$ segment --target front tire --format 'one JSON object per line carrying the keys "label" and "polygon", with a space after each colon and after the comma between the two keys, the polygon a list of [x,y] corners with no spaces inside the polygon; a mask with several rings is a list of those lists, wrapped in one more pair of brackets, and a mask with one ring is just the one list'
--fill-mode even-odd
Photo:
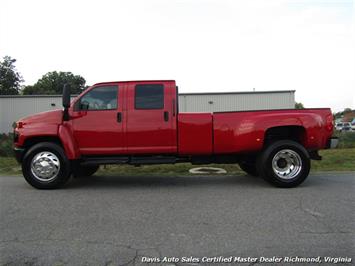
{"label": "front tire", "polygon": [[71,172],[69,159],[68,160],[62,147],[54,143],[47,142],[43,142],[35,145],[30,148],[26,153],[23,159],[22,164],[22,170],[25,180],[32,186],[38,189],[53,189],[58,188],[62,186],[69,180]]}
{"label": "front tire", "polygon": [[269,145],[261,154],[258,159],[257,168],[258,168],[258,172],[262,178],[277,187],[289,188],[298,186],[300,184],[308,177],[311,165],[309,155],[306,149],[298,143],[290,140],[280,140]]}

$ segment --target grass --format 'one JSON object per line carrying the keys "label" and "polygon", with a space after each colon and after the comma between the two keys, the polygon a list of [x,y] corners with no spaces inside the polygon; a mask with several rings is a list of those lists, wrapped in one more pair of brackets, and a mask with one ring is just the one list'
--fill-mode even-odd
{"label": "grass", "polygon": [[13,134],[11,133],[7,134],[0,134],[0,157],[3,156],[12,156],[13,154],[12,145],[13,147]]}
{"label": "grass", "polygon": [[21,168],[19,164],[17,162],[14,157],[0,157],[0,175],[22,175]]}
{"label": "grass", "polygon": [[[199,165],[192,165],[189,163],[181,163],[183,164],[167,165],[147,165],[138,167],[127,165],[112,165],[100,168],[98,175],[106,175],[129,176],[133,175],[138,176],[155,176],[159,175],[166,176],[172,176],[176,175],[181,176],[186,176],[193,175],[188,172],[189,168],[198,167],[202,167]],[[340,149],[324,150],[320,151],[320,155],[323,157],[323,161],[312,161],[312,172],[323,171],[355,171],[355,148],[349,148],[345,149]],[[21,175],[21,169],[19,165],[13,157],[0,157],[0,175]],[[239,168],[237,164],[214,164],[207,166],[224,168],[227,172],[227,175],[237,175],[244,172]]]}
{"label": "grass", "polygon": [[339,143],[338,147],[339,149],[346,148],[355,148],[355,132],[353,131],[343,132],[335,131],[333,135],[339,138]]}
{"label": "grass", "polygon": [[346,148],[342,149],[321,150],[319,153],[322,157],[322,161],[312,161],[312,171],[355,171],[355,148]]}

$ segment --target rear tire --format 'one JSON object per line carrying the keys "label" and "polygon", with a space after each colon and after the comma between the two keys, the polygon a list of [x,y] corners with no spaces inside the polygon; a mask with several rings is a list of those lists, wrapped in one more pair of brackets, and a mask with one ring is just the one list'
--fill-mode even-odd
{"label": "rear tire", "polygon": [[22,164],[22,170],[25,180],[32,186],[38,189],[53,189],[58,188],[64,185],[69,179],[71,174],[70,163],[66,156],[64,151],[62,147],[57,144],[48,142],[43,142],[34,145],[27,151],[23,159]]}
{"label": "rear tire", "polygon": [[308,176],[311,165],[309,155],[305,148],[297,142],[289,140],[280,140],[269,145],[259,156],[257,164],[257,169],[261,177],[275,186],[285,188],[295,187],[302,183]]}
{"label": "rear tire", "polygon": [[82,166],[78,165],[73,170],[73,175],[75,178],[82,177],[87,177],[91,176],[96,173],[96,172],[99,168],[99,165],[86,166]]}

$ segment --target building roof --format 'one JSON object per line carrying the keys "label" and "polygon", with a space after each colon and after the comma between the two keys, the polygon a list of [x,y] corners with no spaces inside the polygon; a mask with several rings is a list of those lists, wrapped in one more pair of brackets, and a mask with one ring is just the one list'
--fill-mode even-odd
{"label": "building roof", "polygon": [[[192,96],[197,95],[195,96],[208,95],[225,95],[246,94],[259,94],[280,93],[293,93],[296,91],[294,90],[274,90],[270,91],[237,91],[231,92],[233,91],[227,92],[203,92],[183,93],[179,93],[179,95],[183,96],[187,95]],[[54,94],[56,95],[0,95],[0,98],[28,98],[35,97],[42,98],[40,97],[47,98],[51,98],[62,97],[62,95],[58,94]],[[73,94],[72,97],[74,97],[78,96],[78,94]],[[104,84],[106,83],[101,83]]]}
{"label": "building roof", "polygon": [[293,93],[296,91],[294,90],[273,90],[269,91],[243,91],[225,92],[202,92],[184,93],[179,93],[179,95],[221,95],[246,94],[256,94],[275,93]]}

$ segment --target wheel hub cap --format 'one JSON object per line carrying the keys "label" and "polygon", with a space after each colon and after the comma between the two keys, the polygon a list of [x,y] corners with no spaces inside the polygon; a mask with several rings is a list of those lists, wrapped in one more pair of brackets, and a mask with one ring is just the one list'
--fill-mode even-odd
{"label": "wheel hub cap", "polygon": [[34,176],[34,177],[43,182],[48,182],[52,180],[58,175],[60,168],[60,162],[57,156],[51,152],[49,152],[45,151],[45,152],[38,153],[38,154],[34,156],[31,162],[31,171]]}
{"label": "wheel hub cap", "polygon": [[276,153],[272,160],[272,168],[274,172],[279,178],[284,179],[291,179],[295,177],[299,174],[302,169],[302,162],[301,158],[298,153],[292,150],[288,149],[283,149]]}

